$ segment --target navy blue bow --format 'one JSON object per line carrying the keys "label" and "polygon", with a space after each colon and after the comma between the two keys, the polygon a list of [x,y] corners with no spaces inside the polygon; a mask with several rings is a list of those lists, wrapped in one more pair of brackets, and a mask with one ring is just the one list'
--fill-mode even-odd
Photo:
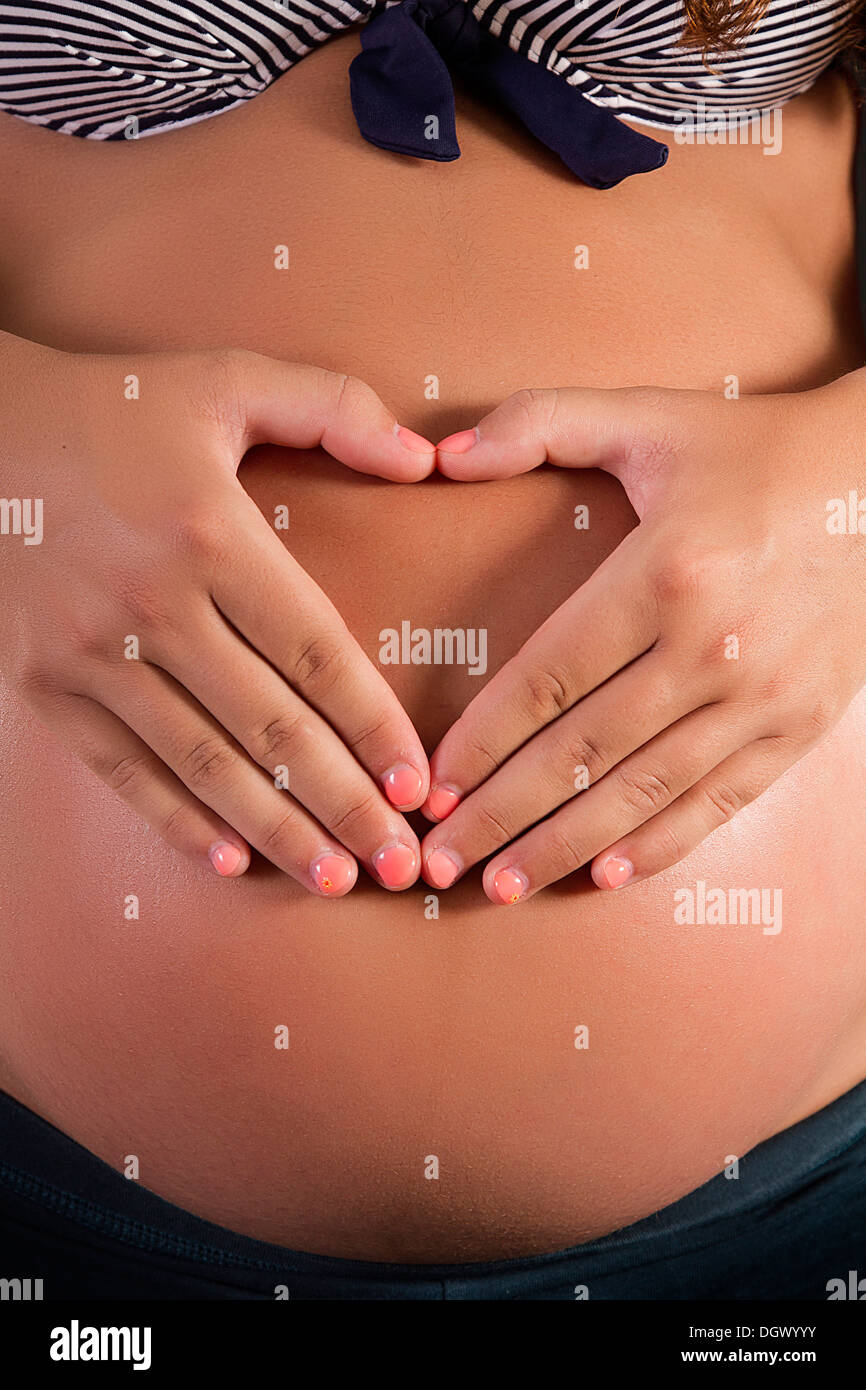
{"label": "navy blue bow", "polygon": [[608,110],[594,105],[563,78],[514,51],[483,29],[464,0],[405,0],[374,15],[361,31],[362,50],[350,64],[350,90],[353,109],[361,134],[374,145],[403,154],[440,161],[452,161],[461,155],[456,135],[454,97],[449,68],[454,70],[473,90],[508,108],[588,186],[608,189],[633,174],[661,167],[668,157],[668,147],[628,128]]}

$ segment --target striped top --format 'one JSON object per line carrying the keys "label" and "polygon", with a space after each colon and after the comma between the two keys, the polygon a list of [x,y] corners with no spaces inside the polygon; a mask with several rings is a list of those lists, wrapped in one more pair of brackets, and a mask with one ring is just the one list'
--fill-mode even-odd
{"label": "striped top", "polygon": [[[192,4],[167,0],[6,0],[0,3],[0,109],[54,130],[99,140],[152,134],[211,117],[249,100],[332,35],[375,18],[403,0],[196,0]],[[852,0],[771,0],[755,30],[737,48],[705,65],[699,50],[676,46],[685,24],[682,3],[668,0],[480,0],[467,8],[486,34],[573,88],[592,105],[649,126],[671,129],[687,115],[692,129],[707,129],[721,117],[780,105],[808,88],[841,51]]]}

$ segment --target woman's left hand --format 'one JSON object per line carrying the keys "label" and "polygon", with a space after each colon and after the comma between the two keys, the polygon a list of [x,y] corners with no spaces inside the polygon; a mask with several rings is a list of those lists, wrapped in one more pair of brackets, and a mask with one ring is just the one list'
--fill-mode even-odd
{"label": "woman's left hand", "polygon": [[674,864],[761,793],[832,728],[866,679],[866,479],[862,430],[866,407],[866,370],[804,393],[731,399],[704,392],[645,388],[520,391],[468,430],[439,444],[439,470],[453,479],[481,480],[514,475],[542,465],[602,468],[620,479],[640,521],[613,553],[494,676],[441,741],[431,761],[433,790],[424,810],[442,820],[423,840],[426,879],[445,888],[473,864],[494,854],[484,873],[484,888],[492,902],[516,902],[589,863],[598,888],[615,888],[647,878]]}

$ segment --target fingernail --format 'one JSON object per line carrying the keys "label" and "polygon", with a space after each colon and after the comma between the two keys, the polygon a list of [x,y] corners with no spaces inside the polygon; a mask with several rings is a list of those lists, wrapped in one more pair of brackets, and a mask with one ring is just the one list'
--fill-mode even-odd
{"label": "fingernail", "polygon": [[403,426],[398,426],[395,432],[398,438],[404,446],[412,452],[421,453],[434,453],[436,446],[431,442],[419,434]]}
{"label": "fingernail", "polygon": [[439,451],[460,454],[468,451],[476,444],[478,437],[477,428],[458,432],[447,437],[436,446]]}
{"label": "fingernail", "polygon": [[528,888],[528,880],[522,872],[513,868],[508,868],[497,871],[493,878],[492,884],[494,891],[502,903],[511,905],[517,903],[525,894]]}
{"label": "fingernail", "polygon": [[397,764],[384,775],[383,780],[385,792],[391,804],[398,808],[406,808],[416,801],[424,781],[419,772],[409,764]]}
{"label": "fingernail", "polygon": [[405,844],[396,844],[381,849],[372,856],[372,863],[381,880],[386,887],[395,889],[406,886],[413,881],[416,873],[418,858],[416,851]]}
{"label": "fingernail", "polygon": [[436,849],[431,852],[425,861],[424,869],[427,880],[435,887],[442,889],[446,889],[452,885],[461,871],[461,866],[453,855],[443,849]]}
{"label": "fingernail", "polygon": [[632,878],[634,871],[633,864],[627,859],[613,856],[604,861],[602,868],[603,876],[608,886],[613,889],[621,886]]}
{"label": "fingernail", "polygon": [[225,877],[235,874],[244,856],[237,846],[228,842],[220,841],[212,846],[209,852],[210,861],[218,874]]}
{"label": "fingernail", "polygon": [[434,785],[431,790],[426,803],[425,809],[438,821],[445,819],[457,805],[461,798],[461,793],[454,788],[444,785]]}
{"label": "fingernail", "polygon": [[353,884],[356,874],[356,864],[345,856],[328,853],[321,856],[310,865],[310,875],[320,892],[326,896],[336,896],[342,894]]}

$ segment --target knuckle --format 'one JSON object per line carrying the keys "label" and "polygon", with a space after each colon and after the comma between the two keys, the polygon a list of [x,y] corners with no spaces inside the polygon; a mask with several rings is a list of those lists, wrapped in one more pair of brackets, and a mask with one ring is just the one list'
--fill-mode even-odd
{"label": "knuckle", "polygon": [[246,427],[245,386],[259,355],[246,349],[230,347],[217,349],[202,354],[201,359],[203,382],[203,408],[206,415],[227,439],[233,441],[243,434]]}
{"label": "knuckle", "polygon": [[481,804],[475,812],[482,831],[496,843],[508,843],[513,837],[516,832],[514,827],[510,826],[502,814],[488,805]]}
{"label": "knuckle", "polygon": [[259,847],[264,856],[274,861],[292,862],[295,857],[293,853],[293,843],[296,833],[296,813],[292,810],[286,810],[280,818],[267,829],[259,842]]}
{"label": "knuckle", "polygon": [[[168,631],[172,626],[172,613],[176,600],[163,588],[163,582],[144,573],[138,575],[127,573],[116,580],[114,595],[126,622],[133,624],[139,631]],[[104,651],[106,641],[103,637],[101,646]]]}
{"label": "knuckle", "polygon": [[485,742],[483,737],[476,729],[467,735],[461,755],[461,761],[478,771],[476,775],[479,781],[498,767],[502,759],[498,753]]}
{"label": "knuckle", "polygon": [[670,782],[663,774],[644,767],[625,767],[617,772],[617,781],[619,793],[628,806],[641,815],[652,814],[668,804],[672,799],[672,791]]}
{"label": "knuckle", "polygon": [[571,740],[563,750],[564,765],[570,770],[575,767],[585,767],[588,773],[590,782],[594,783],[605,773],[608,763],[601,750],[592,739],[582,734],[578,740]]}
{"label": "knuckle", "polygon": [[259,354],[244,348],[231,346],[213,349],[204,355],[205,367],[210,380],[219,388],[227,388],[240,391],[248,373],[260,359]]}
{"label": "knuckle", "polygon": [[639,454],[641,464],[651,469],[670,457],[682,443],[680,409],[682,402],[682,394],[655,385],[644,385],[624,388],[635,408],[635,413],[640,422],[632,448]]}
{"label": "knuckle", "polygon": [[679,547],[658,564],[653,575],[653,586],[657,599],[663,603],[677,603],[696,599],[703,590],[706,570],[706,560],[700,551],[693,547]]}
{"label": "knuckle", "polygon": [[657,419],[667,418],[671,412],[671,391],[651,384],[634,386],[625,388],[642,414]]}
{"label": "knuckle", "polygon": [[712,600],[721,593],[725,594],[726,622],[730,631],[749,626],[748,606],[743,603],[743,558],[733,545],[707,537],[694,536],[680,531],[664,550],[656,550],[651,580],[656,594],[663,598]]}
{"label": "knuckle", "polygon": [[275,762],[287,762],[303,735],[307,726],[301,713],[293,714],[286,712],[281,712],[257,733],[253,741],[257,761],[268,768]]}
{"label": "knuckle", "polygon": [[387,735],[390,723],[389,714],[384,714],[371,718],[370,722],[356,727],[347,741],[349,746],[357,753],[370,748],[376,749],[382,741],[384,735]]}
{"label": "knuckle", "polygon": [[531,388],[521,388],[509,396],[506,403],[515,410],[530,415],[534,407],[534,404],[537,399],[537,393]]}
{"label": "knuckle", "polygon": [[726,605],[729,611],[735,605],[733,616],[727,619],[728,630],[746,629],[749,625],[747,612],[740,611],[743,582],[743,558],[731,546],[721,543],[713,545],[712,541],[680,536],[670,549],[658,557],[653,576],[654,589],[657,597],[674,601],[701,601],[706,603],[721,593],[727,595]]}
{"label": "knuckle", "polygon": [[586,863],[589,857],[585,846],[577,840],[573,828],[567,825],[555,825],[551,826],[548,848],[553,863],[564,871],[572,871]]}
{"label": "knuckle", "polygon": [[550,427],[556,408],[558,396],[556,391],[534,388],[522,388],[508,396],[506,404],[513,410],[523,415],[529,428],[534,431],[545,431]]}
{"label": "knuckle", "polygon": [[258,354],[250,350],[235,346],[225,346],[212,349],[204,355],[210,372],[215,377],[221,375],[227,379],[231,378],[235,380],[256,360]]}
{"label": "knuckle", "polygon": [[569,679],[566,675],[551,668],[540,671],[527,673],[525,687],[526,703],[528,711],[533,720],[541,724],[547,724],[567,711],[574,702]]}
{"label": "knuckle", "polygon": [[341,839],[344,835],[350,837],[370,824],[382,811],[382,805],[376,793],[370,791],[359,794],[345,805],[329,819],[328,825],[334,835]]}
{"label": "knuckle", "polygon": [[181,759],[181,775],[186,784],[197,790],[219,786],[238,765],[238,754],[220,735],[207,735],[194,745]]}
{"label": "knuckle", "polygon": [[649,860],[658,869],[671,866],[681,861],[688,852],[684,840],[673,825],[664,823],[663,818],[661,823],[654,828],[648,855],[641,855],[642,871]]}
{"label": "knuckle", "polygon": [[702,789],[705,798],[712,810],[724,822],[731,820],[736,814],[752,797],[738,792],[727,782],[713,781],[705,785]]}
{"label": "knuckle", "polygon": [[65,681],[45,661],[33,656],[28,656],[17,664],[10,674],[19,697],[31,706],[35,707],[47,704],[65,693]]}
{"label": "knuckle", "polygon": [[196,816],[193,808],[189,803],[179,802],[164,818],[159,828],[160,835],[168,842],[175,845],[190,843],[193,839],[196,826]]}
{"label": "knuckle", "polygon": [[345,411],[352,413],[369,404],[375,396],[373,389],[359,378],[349,374],[332,373],[334,397],[334,412],[339,413]]}
{"label": "knuckle", "polygon": [[[73,662],[77,659],[101,659],[110,653],[112,647],[120,645],[122,639],[116,636],[118,615],[116,609],[112,619],[103,610],[103,606],[97,599],[66,605],[56,616],[56,627],[57,637],[66,661]],[[47,653],[50,649],[44,641],[40,641],[41,651],[34,654],[44,667]],[[117,596],[117,585],[113,592]]]}
{"label": "knuckle", "polygon": [[153,758],[144,752],[124,756],[118,760],[110,760],[105,766],[102,774],[107,784],[114,792],[128,794],[135,791],[142,782],[146,782],[153,773]]}
{"label": "knuckle", "polygon": [[333,688],[345,677],[347,663],[344,650],[333,637],[323,635],[310,638],[299,650],[294,660],[293,681],[305,689],[311,688],[322,694]]}
{"label": "knuckle", "polygon": [[187,506],[174,521],[174,538],[176,550],[180,558],[196,565],[205,564],[212,566],[230,549],[232,541],[237,539],[238,519],[228,505],[217,506],[211,501],[194,506]]}
{"label": "knuckle", "polygon": [[844,703],[840,700],[830,696],[822,695],[812,700],[809,704],[805,720],[805,736],[808,742],[816,742],[823,738],[836,724],[844,712]]}

